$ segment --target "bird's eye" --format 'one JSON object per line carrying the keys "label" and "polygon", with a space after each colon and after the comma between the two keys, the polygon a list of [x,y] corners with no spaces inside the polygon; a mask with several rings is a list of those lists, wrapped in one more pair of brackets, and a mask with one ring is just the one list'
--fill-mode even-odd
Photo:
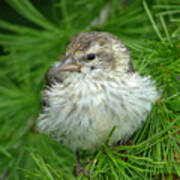
{"label": "bird's eye", "polygon": [[95,58],[95,54],[91,53],[87,55],[87,60],[93,60]]}

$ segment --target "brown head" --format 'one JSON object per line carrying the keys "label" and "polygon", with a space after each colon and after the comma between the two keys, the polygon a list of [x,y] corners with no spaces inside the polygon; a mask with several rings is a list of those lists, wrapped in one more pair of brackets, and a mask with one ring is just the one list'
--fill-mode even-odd
{"label": "brown head", "polygon": [[89,33],[81,33],[74,37],[71,42],[68,46],[66,51],[64,60],[56,63],[48,72],[46,77],[47,81],[47,84],[51,84],[53,80],[54,81],[63,81],[64,78],[68,77],[68,74],[73,72],[78,73],[88,74],[93,73],[96,71],[103,71],[107,73],[117,71],[121,73],[129,72],[133,71],[130,60],[130,56],[128,51],[124,44],[118,38],[111,34],[103,32],[91,32]]}

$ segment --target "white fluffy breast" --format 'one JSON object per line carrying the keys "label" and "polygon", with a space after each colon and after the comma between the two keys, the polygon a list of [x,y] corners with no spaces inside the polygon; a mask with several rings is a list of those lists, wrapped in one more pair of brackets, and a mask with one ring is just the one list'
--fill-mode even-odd
{"label": "white fluffy breast", "polygon": [[148,77],[142,77],[135,73],[133,74],[125,74],[117,76],[113,74],[105,79],[98,78],[95,76],[74,76],[68,83],[68,79],[65,83],[57,83],[50,89],[45,91],[44,93],[48,101],[49,106],[45,108],[43,112],[38,119],[38,127],[40,131],[51,136],[52,136],[63,144],[69,147],[73,150],[82,149],[93,149],[103,144],[113,127],[115,126],[116,129],[111,139],[111,144],[115,143],[120,140],[128,139],[137,129],[146,118],[151,109],[152,105],[158,97],[158,93],[152,80]]}

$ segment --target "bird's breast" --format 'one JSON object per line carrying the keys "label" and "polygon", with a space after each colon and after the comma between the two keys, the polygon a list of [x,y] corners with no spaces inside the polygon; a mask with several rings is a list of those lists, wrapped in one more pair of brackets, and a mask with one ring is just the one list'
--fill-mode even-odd
{"label": "bird's breast", "polygon": [[68,84],[63,85],[59,84],[54,85],[51,89],[46,92],[47,98],[49,102],[49,106],[46,110],[45,113],[40,116],[39,121],[39,125],[41,130],[51,135],[56,134],[56,139],[74,150],[78,148],[87,149],[92,149],[102,144],[106,139],[114,125],[116,129],[112,138],[112,143],[116,142],[121,139],[129,137],[140,125],[146,118],[146,117],[157,97],[157,92],[153,83],[149,78],[142,78],[136,74],[135,75],[127,76],[123,79],[119,77],[110,77],[107,79],[102,81],[97,79],[79,79]]}

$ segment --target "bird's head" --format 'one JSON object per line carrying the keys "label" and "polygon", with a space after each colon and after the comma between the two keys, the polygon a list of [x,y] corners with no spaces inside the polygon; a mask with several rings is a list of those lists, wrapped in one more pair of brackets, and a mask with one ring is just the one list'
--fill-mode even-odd
{"label": "bird's head", "polygon": [[71,42],[68,46],[64,58],[60,61],[55,63],[50,69],[47,74],[46,78],[48,83],[54,81],[62,81],[66,78],[71,74],[75,75],[80,73],[84,75],[91,75],[92,73],[101,72],[109,73],[117,71],[118,72],[123,73],[132,71],[132,68],[130,60],[130,56],[128,51],[124,44],[118,38],[111,34],[102,32],[91,32],[89,33],[81,33],[73,38]]}

